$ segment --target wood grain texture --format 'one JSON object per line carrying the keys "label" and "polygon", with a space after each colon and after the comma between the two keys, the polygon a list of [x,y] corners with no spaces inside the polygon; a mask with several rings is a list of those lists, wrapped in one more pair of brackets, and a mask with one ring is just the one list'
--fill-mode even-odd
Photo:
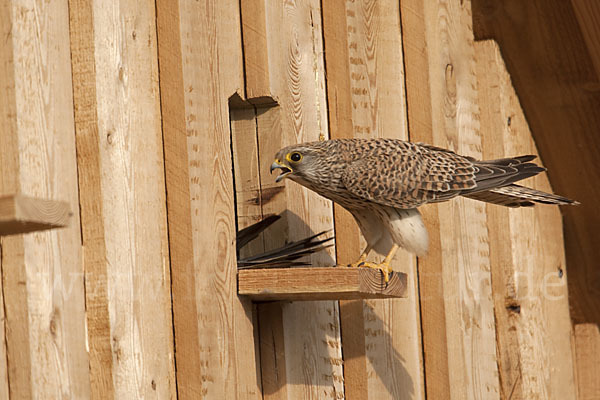
{"label": "wood grain texture", "polygon": [[[498,357],[502,398],[524,399],[539,398],[576,398],[573,357],[571,346],[571,327],[567,291],[561,217],[558,207],[538,206],[532,209],[511,209],[487,204],[493,288],[496,320]],[[481,128],[485,135],[483,141],[483,158],[491,159],[526,154],[537,154],[537,150],[496,42],[484,41],[475,44],[478,73],[478,83],[481,112]],[[546,176],[538,176],[524,184],[540,190],[551,191]]]}
{"label": "wood grain texture", "polygon": [[[230,110],[232,145],[235,182],[237,217],[237,227],[241,229],[269,214],[280,214],[285,210],[284,193],[285,187],[283,182],[276,183],[262,175],[261,171],[269,171],[270,156],[279,149],[279,141],[272,138],[280,136],[280,107],[257,107],[251,106],[247,108]],[[287,378],[285,372],[285,345],[283,339],[283,319],[280,305],[258,304],[256,308],[256,322],[258,326],[258,354],[260,354],[260,369],[263,399],[287,399]],[[287,224],[275,223],[239,252],[244,255],[256,254],[270,248],[283,245],[287,232]]]}
{"label": "wood grain texture", "polygon": [[[6,317],[4,307],[0,307],[0,400],[9,400],[9,390],[8,367],[6,331]],[[3,290],[0,290],[0,304],[4,306]],[[2,276],[2,266],[1,262],[2,258],[0,246],[0,276]],[[0,279],[0,289],[2,289],[2,282]]]}
{"label": "wood grain texture", "polygon": [[171,266],[172,302],[176,359],[177,397],[184,399],[201,397],[200,383],[197,379],[197,371],[200,371],[200,360],[198,353],[199,326],[195,323],[177,323],[182,320],[194,321],[198,314],[195,298],[196,285],[195,264],[191,262],[194,258],[191,205],[190,201],[188,148],[187,144],[185,102],[183,94],[182,55],[179,12],[178,7],[172,7],[172,2],[156,1],[160,88],[166,187],[167,191],[167,208],[169,236],[169,250]]}
{"label": "wood grain texture", "polygon": [[268,56],[265,0],[240,0],[241,13],[245,79],[245,90],[248,101],[254,104],[258,104],[268,102],[274,102],[271,98]]}
{"label": "wood grain texture", "polygon": [[[89,348],[89,369],[95,372],[90,375],[91,398],[114,397],[113,369],[110,330],[106,328],[109,324],[107,276],[107,267],[105,259],[106,245],[103,231],[95,228],[95,218],[103,219],[101,196],[80,195],[79,201],[81,213],[82,239],[87,240],[85,258],[86,308]],[[99,172],[100,168],[98,133],[97,99],[96,94],[94,59],[94,34],[92,18],[92,4],[88,2],[70,3],[69,10],[70,14],[73,85],[74,100],[79,105],[75,110],[77,153],[78,160],[85,160],[89,168],[78,167],[78,175],[80,182],[80,192],[101,193]]]}
{"label": "wood grain texture", "polygon": [[172,272],[178,394],[181,399],[212,398],[245,399],[260,397],[260,379],[257,373],[254,349],[251,304],[238,298],[236,291],[235,210],[230,138],[229,97],[243,92],[242,45],[240,31],[239,3],[232,1],[211,1],[205,4],[185,2],[158,1],[158,19],[159,61],[161,72],[161,95],[164,125],[165,158]]}
{"label": "wood grain texture", "polygon": [[[390,137],[407,139],[407,128],[399,2],[356,1],[331,3],[324,7],[324,35],[327,63],[329,114],[333,137]],[[341,307],[344,354],[353,356],[345,360],[345,384],[348,397],[365,398],[424,398],[423,388],[419,312],[416,279],[415,258],[401,251],[394,267],[409,275],[408,299],[366,302],[361,306],[343,303]],[[352,217],[341,209],[335,208],[338,262],[349,263],[355,261],[365,244]]]}
{"label": "wood grain texture", "polygon": [[[0,86],[4,89],[0,103],[0,119],[3,129],[0,139],[0,195],[24,193],[30,196],[69,203],[74,214],[69,228],[1,238],[2,280],[6,358],[7,371],[0,375],[0,393],[8,391],[9,398],[89,398],[89,374],[86,344],[84,291],[75,150],[69,40],[68,8],[65,2],[4,2],[0,7],[0,28],[4,39],[1,47]],[[3,381],[1,375],[7,375],[9,382]]]}
{"label": "wood grain texture", "polygon": [[569,289],[572,320],[578,323],[592,322],[600,325],[600,272],[595,255],[600,245],[600,236],[596,234],[600,219],[595,205],[600,194],[600,187],[589,183],[600,180],[600,169],[596,167],[599,155],[598,136],[594,133],[600,131],[600,72],[598,68],[598,43],[593,41],[598,33],[598,26],[592,22],[600,18],[598,1],[578,1],[538,0],[526,2],[515,0],[490,1],[478,0],[473,2],[476,37],[494,39],[498,42],[544,164],[554,173],[549,176],[553,188],[556,192],[579,201],[581,206],[563,209],[565,246],[569,270]]}
{"label": "wood grain texture", "polygon": [[[252,107],[230,110],[234,177],[236,200],[237,227],[238,231],[263,219],[262,202],[262,191],[260,185],[260,167],[259,163],[256,109]],[[265,251],[264,231],[257,238],[249,243],[240,250],[240,257],[248,257]]]}
{"label": "wood grain texture", "polygon": [[[329,125],[332,138],[349,138],[353,136],[351,83],[350,70],[346,2],[330,2],[324,1],[322,5],[323,23],[323,35],[327,77],[327,94]],[[352,259],[344,262],[349,264],[360,255],[360,249],[352,248],[356,257],[352,255]],[[353,236],[357,236],[355,231],[343,229],[340,233],[344,235],[348,232]],[[344,247],[351,248],[348,246],[338,247],[337,252],[345,252]],[[336,225],[340,223],[336,215]],[[349,238],[344,237],[344,243]]]}
{"label": "wood grain texture", "polygon": [[[269,86],[262,91],[278,101],[278,106],[257,111],[258,140],[263,206],[263,214],[284,212],[282,223],[265,236],[265,245],[269,248],[282,245],[286,240],[295,240],[323,230],[331,229],[333,225],[332,207],[330,202],[292,182],[275,184],[267,172],[277,150],[286,145],[328,137],[320,2],[315,0],[303,2],[277,2],[265,1]],[[338,305],[334,302],[299,302],[282,305],[282,319],[265,317],[265,309],[259,308],[259,322],[262,332],[264,323],[274,322],[282,325],[268,327],[268,331],[275,332],[283,337],[283,350],[286,372],[285,390],[279,388],[276,395],[291,399],[312,397],[343,398],[343,380]],[[313,266],[327,266],[335,264],[331,250],[312,255],[310,261]],[[264,384],[275,381],[276,370],[266,370],[263,365],[262,375]],[[261,348],[261,358],[265,350]]]}
{"label": "wood grain texture", "polygon": [[[423,353],[426,395],[430,398],[447,398],[450,391],[450,383],[448,353],[448,343],[446,327],[446,308],[442,275],[443,268],[440,223],[438,207],[422,207],[421,212],[429,234],[429,254],[418,259],[418,271],[419,299],[421,315]],[[425,27],[425,4],[423,0],[402,0],[401,10],[406,82],[406,96],[409,131],[409,137],[412,141],[433,142],[433,106],[431,95],[431,85],[429,73],[430,63],[427,47],[428,36]]]}
{"label": "wood grain texture", "polygon": [[[236,206],[236,226],[239,231],[263,219],[263,198],[262,194],[258,143],[258,125],[256,108],[246,103],[243,108],[230,108],[231,144],[234,179]],[[285,386],[285,371],[278,359],[274,359],[280,354],[275,350],[281,348],[282,343],[274,337],[281,336],[281,332],[270,332],[271,323],[269,313],[281,321],[280,308],[278,315],[276,311],[271,312],[268,306],[265,312],[260,305],[255,304],[249,305],[250,299],[241,297],[241,301],[252,310],[252,318],[255,358],[257,375],[264,370],[277,370],[276,374],[267,374],[267,381],[257,382],[265,398],[268,393],[279,393]],[[239,250],[239,256],[245,257],[265,252],[265,232],[261,232],[258,237]],[[269,339],[263,344],[260,339],[262,333]],[[262,359],[264,352],[265,358],[264,366]],[[276,381],[269,381],[270,376]],[[263,323],[259,324],[262,315]]]}
{"label": "wood grain texture", "polygon": [[285,352],[285,346],[282,325],[283,325],[282,306],[282,302],[273,302],[258,304],[258,311],[260,346],[260,353],[262,376],[263,399],[268,400],[282,400],[288,398],[287,390],[288,382],[286,371]]}
{"label": "wood grain texture", "polygon": [[326,267],[317,268],[309,267],[305,268],[294,268],[242,270],[238,272],[238,294],[248,296],[255,301],[296,301],[353,299],[405,297],[407,276],[403,273],[395,273],[390,277],[390,281],[386,284],[380,271],[362,268]]}
{"label": "wood grain texture", "polygon": [[591,400],[600,398],[600,382],[597,380],[600,373],[600,365],[598,361],[600,358],[600,333],[597,324],[578,324],[574,326],[574,334],[576,362],[577,371],[576,371],[578,394],[577,398],[581,400]]}
{"label": "wood grain texture", "polygon": [[[159,97],[155,12],[153,2],[140,3],[122,1],[116,6],[100,2],[90,5],[74,0],[71,4],[74,69],[78,80],[75,92],[75,100],[82,211],[84,218],[83,243],[86,253],[86,288],[91,342],[91,346],[92,397],[99,398],[175,397],[174,354],[172,331],[169,257],[167,235],[162,135]],[[95,99],[89,99],[88,87],[94,87]]]}
{"label": "wood grain texture", "polygon": [[600,3],[588,0],[571,0],[572,7],[587,48],[590,59],[593,65],[596,77],[600,78],[600,28],[599,24],[600,14]]}
{"label": "wood grain texture", "polygon": [[72,215],[69,205],[65,202],[42,199],[17,194],[0,197],[0,235],[10,235],[30,232],[48,229],[64,227],[68,225],[69,219]]}
{"label": "wood grain texture", "polygon": [[[439,248],[435,242],[431,242],[429,255],[441,254],[441,266],[431,268],[421,280],[421,287],[428,291],[421,293],[427,395],[442,398],[499,398],[499,387],[495,343],[495,332],[490,273],[490,265],[485,206],[466,199],[459,199],[437,206],[440,237]],[[412,11],[405,18],[420,18],[422,9],[424,33],[418,31],[418,24],[411,23],[404,34],[409,43],[405,48],[422,44],[424,37],[428,76],[425,80],[417,73],[412,77],[407,69],[407,80],[414,81],[408,87],[409,111],[420,104],[412,104],[410,91],[419,90],[430,93],[432,130],[422,131],[411,128],[411,140],[427,142],[475,157],[481,157],[481,137],[479,131],[479,118],[470,1],[449,0],[434,2],[411,2]],[[446,366],[443,358],[433,356],[428,364],[428,355],[433,351],[444,351],[448,353]],[[430,332],[434,334],[444,329],[446,334],[439,343],[426,336]],[[421,58],[412,47],[412,58]],[[445,319],[437,319],[440,312],[445,313]],[[406,64],[412,62],[407,52]],[[438,345],[446,343],[446,348],[439,349]],[[438,296],[443,296],[443,306]]]}

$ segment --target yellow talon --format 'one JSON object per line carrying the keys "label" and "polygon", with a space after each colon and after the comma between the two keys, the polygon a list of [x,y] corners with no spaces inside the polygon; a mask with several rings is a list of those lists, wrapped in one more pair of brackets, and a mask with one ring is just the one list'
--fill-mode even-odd
{"label": "yellow talon", "polygon": [[366,256],[361,256],[356,262],[348,265],[348,267],[355,268],[360,267],[366,260]]}
{"label": "yellow talon", "polygon": [[371,251],[372,247],[368,246],[362,254],[357,262],[349,265],[349,267],[365,267],[377,269],[381,270],[384,276],[385,283],[388,283],[390,274],[392,272],[392,268],[390,267],[390,263],[399,247],[397,244],[394,244],[385,258],[382,263],[378,264],[367,262],[366,259],[369,252]]}
{"label": "yellow talon", "polygon": [[364,267],[376,269],[381,270],[384,276],[384,280],[387,284],[389,282],[389,278],[391,271],[392,273],[392,269],[389,265],[389,264],[384,261],[383,263],[377,264],[369,262],[363,262],[358,266],[360,267]]}
{"label": "yellow talon", "polygon": [[356,262],[348,265],[348,267],[353,267],[355,268],[361,266],[359,265],[365,262],[368,255],[372,248],[372,247],[367,245],[367,246],[359,258]]}

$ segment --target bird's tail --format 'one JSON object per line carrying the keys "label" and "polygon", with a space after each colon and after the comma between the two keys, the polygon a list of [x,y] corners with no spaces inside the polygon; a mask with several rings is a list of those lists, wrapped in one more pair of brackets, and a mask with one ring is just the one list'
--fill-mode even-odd
{"label": "bird's tail", "polygon": [[470,198],[494,204],[510,207],[525,207],[532,206],[536,203],[560,205],[575,205],[579,204],[578,202],[561,196],[540,191],[515,184],[509,185],[484,191],[467,194],[463,196]]}
{"label": "bird's tail", "polygon": [[240,249],[248,243],[256,238],[271,225],[282,217],[279,215],[271,215],[260,221],[238,232],[237,237],[238,269],[265,268],[277,268],[309,265],[309,262],[300,258],[327,248],[333,246],[333,237],[325,238],[319,238],[329,231],[321,232],[301,240],[295,241],[277,249],[249,257],[240,259],[239,255]]}

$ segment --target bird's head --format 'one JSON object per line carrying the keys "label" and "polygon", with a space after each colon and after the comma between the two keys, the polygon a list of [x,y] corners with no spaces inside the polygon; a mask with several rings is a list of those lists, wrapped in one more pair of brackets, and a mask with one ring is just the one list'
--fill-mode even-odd
{"label": "bird's head", "polygon": [[276,183],[287,177],[294,180],[304,180],[311,181],[313,177],[322,172],[322,164],[326,151],[323,145],[324,142],[315,142],[313,143],[300,144],[286,147],[278,151],[274,161],[270,168],[271,173],[276,169],[281,169],[280,173],[276,179]]}

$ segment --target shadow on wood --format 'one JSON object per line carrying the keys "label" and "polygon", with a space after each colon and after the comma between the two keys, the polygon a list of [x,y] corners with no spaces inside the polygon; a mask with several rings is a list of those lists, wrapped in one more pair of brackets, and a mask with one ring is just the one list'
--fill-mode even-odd
{"label": "shadow on wood", "polygon": [[600,18],[600,8],[595,1],[554,1],[538,0],[523,2],[516,0],[475,0],[473,4],[473,27],[476,39],[493,39],[497,41],[544,164],[551,172],[548,176],[554,190],[581,203],[578,207],[563,208],[565,245],[568,267],[568,280],[571,317],[575,323],[589,322],[600,323],[600,271],[597,267],[596,250],[600,245],[600,236],[596,234],[600,219],[595,207],[600,191],[598,185],[588,184],[599,180],[600,170],[596,166],[599,145],[597,132],[600,128],[600,87],[598,83],[600,76],[600,51],[597,45],[597,24],[589,23]]}
{"label": "shadow on wood", "polygon": [[[288,363],[285,356],[286,342],[295,339],[279,327],[285,324],[286,312],[293,303],[277,301],[260,303],[258,309],[258,314],[260,337],[260,356],[262,370],[270,372],[262,375],[262,388],[265,399],[285,399],[290,398],[287,393],[289,385],[303,385],[304,381],[298,381],[298,373],[289,373],[288,369],[297,369]],[[378,316],[370,302],[358,301],[351,301],[344,304],[354,304],[360,307],[368,322],[364,327],[364,335],[378,339],[377,343],[383,345],[382,351],[387,353],[387,362],[383,363],[372,355],[370,351],[366,351],[365,346],[351,346],[356,352],[344,352],[344,365],[349,362],[364,362],[368,360],[372,368],[367,368],[371,374],[381,377],[385,392],[392,394],[401,394],[403,398],[412,398],[417,390],[416,384],[409,371],[410,366],[406,358],[393,347],[394,340],[388,332],[390,328],[386,322]],[[305,330],[300,332],[294,332],[294,335],[311,335]],[[384,378],[391,373],[396,378],[391,380]],[[334,331],[337,327],[329,326],[329,330]],[[343,360],[331,360],[339,363]],[[330,340],[326,337],[320,340]]]}
{"label": "shadow on wood", "polygon": [[26,233],[48,229],[64,227],[68,225],[69,219],[72,214],[66,202],[35,198],[26,196],[19,194],[0,197],[0,236]]}

